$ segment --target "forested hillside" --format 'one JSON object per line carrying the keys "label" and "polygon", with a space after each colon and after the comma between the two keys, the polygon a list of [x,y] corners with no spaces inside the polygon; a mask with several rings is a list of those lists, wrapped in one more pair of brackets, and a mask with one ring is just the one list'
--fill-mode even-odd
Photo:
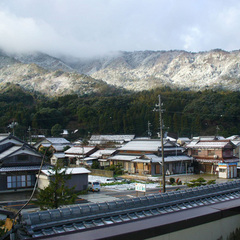
{"label": "forested hillside", "polygon": [[70,139],[81,137],[86,137],[90,134],[136,134],[136,136],[147,136],[147,132],[148,120],[151,124],[150,130],[153,136],[157,136],[159,129],[159,113],[152,110],[158,102],[158,95],[161,94],[164,109],[163,116],[165,126],[164,131],[177,134],[179,136],[216,135],[217,133],[226,137],[233,134],[240,134],[240,92],[219,92],[208,90],[202,92],[180,91],[173,90],[166,88],[140,92],[136,93],[111,92],[109,91],[102,94],[81,96],[75,95],[67,95],[59,97],[50,98],[37,94],[28,93],[20,87],[15,85],[10,85],[0,93],[0,132],[14,131],[7,126],[13,122],[19,123],[14,128],[15,134],[22,138],[27,139],[29,134],[29,125],[31,128],[31,134],[40,134],[51,135],[51,129],[68,129],[70,133]]}

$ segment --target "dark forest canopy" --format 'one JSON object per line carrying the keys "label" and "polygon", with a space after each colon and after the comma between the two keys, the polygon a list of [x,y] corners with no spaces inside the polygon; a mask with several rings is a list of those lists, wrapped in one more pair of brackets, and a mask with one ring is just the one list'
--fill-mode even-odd
{"label": "dark forest canopy", "polygon": [[[207,90],[200,92],[173,90],[169,88],[156,89],[151,91],[135,92],[119,92],[98,94],[98,96],[90,95],[83,96],[73,95],[68,95],[52,98],[47,98],[38,94],[25,92],[21,87],[15,85],[11,85],[0,94],[0,132],[14,131],[7,126],[13,122],[19,123],[14,127],[15,134],[21,138],[26,139],[30,133],[28,129],[31,129],[31,134],[44,134],[47,136],[51,135],[51,129],[56,125],[68,130],[70,134],[70,139],[81,137],[85,137],[91,134],[134,134],[137,136],[147,136],[148,121],[152,124],[150,128],[152,136],[156,136],[159,129],[159,113],[152,110],[158,102],[158,96],[160,93],[163,104],[163,109],[164,131],[174,133],[178,136],[187,136],[189,137],[203,135],[221,135],[226,137],[235,134],[240,134],[240,92],[220,91]],[[72,133],[76,130],[78,130],[77,134]]]}

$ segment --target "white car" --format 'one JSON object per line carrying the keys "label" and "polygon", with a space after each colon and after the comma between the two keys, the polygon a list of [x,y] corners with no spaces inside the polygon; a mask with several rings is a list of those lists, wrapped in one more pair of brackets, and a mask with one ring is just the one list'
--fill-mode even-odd
{"label": "white car", "polygon": [[89,190],[94,192],[95,191],[100,191],[101,187],[99,182],[97,181],[93,181],[91,182],[92,181],[88,182],[88,188]]}

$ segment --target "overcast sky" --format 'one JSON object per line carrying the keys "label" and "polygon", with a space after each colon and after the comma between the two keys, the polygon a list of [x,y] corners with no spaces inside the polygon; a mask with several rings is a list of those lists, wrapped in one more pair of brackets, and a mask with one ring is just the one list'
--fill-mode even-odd
{"label": "overcast sky", "polygon": [[183,50],[195,52],[220,48],[228,51],[240,49],[240,0],[235,0],[0,0],[0,48],[10,51],[40,51],[52,54],[68,54],[76,56],[90,56],[119,50],[126,51],[151,50]]}

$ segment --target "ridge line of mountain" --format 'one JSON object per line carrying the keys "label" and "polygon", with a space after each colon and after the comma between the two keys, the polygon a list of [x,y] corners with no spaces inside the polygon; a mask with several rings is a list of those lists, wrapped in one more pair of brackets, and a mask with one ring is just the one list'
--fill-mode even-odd
{"label": "ridge line of mountain", "polygon": [[101,91],[101,88],[106,89],[108,85],[133,91],[137,91],[148,90],[160,87],[168,86],[172,88],[190,90],[219,89],[224,90],[239,91],[240,87],[240,51],[237,50],[229,52],[219,49],[209,51],[194,53],[181,50],[161,51],[143,51],[127,52],[125,51],[114,53],[104,56],[86,59],[87,58],[75,58],[67,56],[54,57],[40,52],[15,54],[9,54],[0,50],[0,87],[9,82],[20,85],[25,88],[31,91],[38,91],[47,95],[61,95],[75,93],[82,95]]}

